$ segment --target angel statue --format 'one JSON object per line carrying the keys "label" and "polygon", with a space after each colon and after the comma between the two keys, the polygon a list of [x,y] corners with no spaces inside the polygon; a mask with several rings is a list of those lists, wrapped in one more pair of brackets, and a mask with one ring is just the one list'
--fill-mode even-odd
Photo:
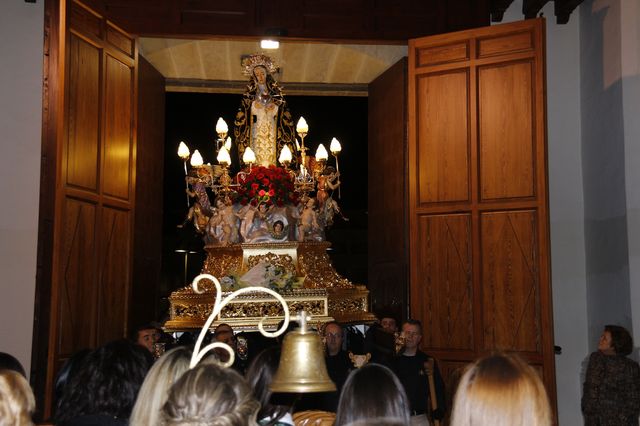
{"label": "angel statue", "polygon": [[236,115],[234,123],[235,127],[234,134],[241,159],[247,146],[251,147],[256,157],[256,164],[264,166],[276,165],[277,156],[281,148],[287,144],[294,144],[295,138],[294,127],[292,117],[287,107],[281,89],[272,75],[278,69],[270,58],[261,54],[254,54],[244,59],[242,63],[244,74],[250,77],[249,82],[240,107]]}

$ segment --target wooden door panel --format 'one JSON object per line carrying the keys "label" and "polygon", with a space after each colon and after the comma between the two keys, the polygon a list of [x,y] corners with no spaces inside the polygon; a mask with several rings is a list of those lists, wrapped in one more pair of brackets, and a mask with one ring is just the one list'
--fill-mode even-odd
{"label": "wooden door panel", "polygon": [[423,343],[429,349],[464,350],[473,352],[474,346],[473,324],[471,246],[471,217],[466,213],[456,215],[427,215],[419,217],[418,234],[419,246],[415,248],[418,252],[417,276],[419,280],[415,294],[411,301],[411,314],[423,319],[424,334]]}
{"label": "wooden door panel", "polygon": [[103,186],[103,193],[129,201],[131,156],[133,152],[132,148],[133,130],[132,126],[133,86],[133,69],[128,65],[111,56],[107,55],[105,77],[106,82],[105,97],[105,124]]}
{"label": "wooden door panel", "polygon": [[478,72],[479,109],[478,113],[479,121],[480,168],[481,174],[480,190],[482,200],[530,197],[535,195],[535,154],[535,135],[533,131],[533,121],[535,117],[532,110],[535,87],[533,80],[533,68],[531,60],[519,62],[481,67]]}
{"label": "wooden door panel", "polygon": [[99,129],[100,111],[100,74],[102,53],[101,49],[72,33],[69,38],[68,56],[68,92],[66,156],[66,184],[97,192],[99,162],[98,151],[100,135]]}
{"label": "wooden door panel", "polygon": [[468,71],[463,69],[441,73],[420,75],[417,79],[417,96],[430,101],[417,105],[417,123],[418,127],[417,148],[418,161],[421,166],[418,170],[419,204],[452,201],[469,201],[469,166]]}
{"label": "wooden door panel", "polygon": [[502,350],[530,352],[541,354],[539,278],[536,254],[538,250],[537,238],[536,211],[508,212],[482,213],[481,218],[482,287],[483,297],[484,349],[489,350],[497,349]]}
{"label": "wooden door panel", "polygon": [[60,285],[58,297],[60,302],[59,317],[59,326],[60,330],[57,349],[61,355],[69,355],[79,349],[93,346],[95,337],[93,324],[96,298],[95,251],[95,225],[97,210],[94,203],[67,197],[64,208],[64,228],[61,244],[61,264],[59,281]]}
{"label": "wooden door panel", "polygon": [[555,404],[555,383],[549,255],[544,87],[544,20],[537,19],[413,40],[409,44],[408,108],[410,296],[411,316],[421,320],[426,328],[422,346],[445,364],[445,376],[462,362],[469,362],[494,350],[515,351],[541,369],[551,401]]}
{"label": "wooden door panel", "polygon": [[399,319],[405,316],[407,308],[408,267],[407,248],[408,235],[406,154],[407,150],[406,130],[407,122],[407,59],[403,58],[369,84],[368,113],[368,225],[369,232],[368,243],[368,283],[373,311],[380,314],[383,310]]}
{"label": "wooden door panel", "polygon": [[[49,292],[51,296],[38,310],[37,327],[48,327],[46,341],[37,342],[47,350],[38,350],[36,364],[46,374],[36,378],[39,406],[45,419],[51,415],[53,382],[60,364],[77,350],[96,347],[111,339],[126,336],[133,251],[133,218],[135,211],[136,110],[136,81],[137,47],[133,38],[118,29],[104,17],[78,0],[58,1],[47,2],[47,16],[55,16],[63,24],[62,28],[50,28],[47,39],[55,53],[47,64],[47,74],[61,87],[45,105],[45,110],[47,128],[47,152],[54,154],[50,162],[55,164],[42,179],[55,181],[46,187],[55,191],[50,218],[52,231],[50,252],[39,254],[40,261],[51,261],[51,277],[40,277],[44,293]],[[38,330],[37,336],[45,334]]]}
{"label": "wooden door panel", "polygon": [[100,285],[98,332],[98,341],[106,341],[123,337],[127,319],[128,283],[130,275],[132,238],[131,233],[130,212],[105,206],[102,213],[99,240],[102,244],[98,268],[101,274]]}

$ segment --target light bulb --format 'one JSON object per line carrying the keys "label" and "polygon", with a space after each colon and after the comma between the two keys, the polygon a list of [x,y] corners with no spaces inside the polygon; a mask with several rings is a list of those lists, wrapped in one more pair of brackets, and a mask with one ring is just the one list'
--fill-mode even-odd
{"label": "light bulb", "polygon": [[225,147],[224,146],[220,148],[220,149],[217,156],[217,161],[222,165],[227,165],[227,166],[231,164],[231,159],[229,153]]}
{"label": "light bulb", "polygon": [[247,164],[251,164],[255,163],[256,159],[255,154],[251,148],[250,147],[246,147],[242,158],[243,162]]}
{"label": "light bulb", "polygon": [[203,159],[201,155],[197,149],[196,149],[191,157],[191,161],[190,162],[191,166],[195,167],[199,167],[203,165]]}
{"label": "light bulb", "polygon": [[231,142],[231,137],[227,137],[226,141],[225,142],[224,147],[229,151],[231,150],[232,140]]}
{"label": "light bulb", "polygon": [[226,134],[228,131],[228,127],[226,122],[220,117],[217,122],[216,127],[216,132],[219,134]]}
{"label": "light bulb", "polygon": [[327,160],[328,158],[328,153],[326,149],[323,144],[320,144],[317,149],[316,152],[315,157],[317,161]]}
{"label": "light bulb", "polygon": [[300,118],[297,124],[296,129],[297,133],[302,134],[307,134],[309,129],[306,121],[304,118],[304,117],[300,117]]}
{"label": "light bulb", "polygon": [[341,150],[341,145],[339,141],[334,137],[331,142],[330,145],[330,150],[334,155],[340,152]]}
{"label": "light bulb", "polygon": [[292,160],[292,155],[291,151],[288,146],[289,145],[284,145],[284,146],[281,151],[279,158],[279,162],[282,164],[287,164],[291,162]]}
{"label": "light bulb", "polygon": [[181,141],[179,145],[178,151],[178,155],[181,159],[186,160],[190,155],[190,151],[186,144],[182,141]]}

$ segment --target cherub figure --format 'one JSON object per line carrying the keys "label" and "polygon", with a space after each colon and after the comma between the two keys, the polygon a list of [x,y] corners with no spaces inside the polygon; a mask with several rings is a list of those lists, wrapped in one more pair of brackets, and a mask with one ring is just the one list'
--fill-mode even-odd
{"label": "cherub figure", "polygon": [[320,175],[317,179],[317,185],[316,198],[318,202],[318,208],[322,209],[327,199],[332,198],[328,191],[332,191],[339,187],[341,183],[338,179],[339,177],[339,172],[336,172],[335,168],[331,166],[327,166]]}
{"label": "cherub figure", "polygon": [[211,218],[207,226],[208,233],[211,237],[211,239],[221,245],[226,245],[238,242],[238,217],[234,211],[231,201],[227,198],[223,199],[219,198],[216,201],[216,212]]}
{"label": "cherub figure", "polygon": [[317,214],[315,210],[315,205],[316,199],[310,197],[306,202],[301,212],[297,227],[297,235],[298,241],[323,241],[323,230],[318,221]]}

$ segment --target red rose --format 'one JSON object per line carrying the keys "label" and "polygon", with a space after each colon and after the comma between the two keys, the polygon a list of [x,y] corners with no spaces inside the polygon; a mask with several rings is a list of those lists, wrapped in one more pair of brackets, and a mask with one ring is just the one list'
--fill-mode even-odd
{"label": "red rose", "polygon": [[253,183],[252,182],[251,187],[253,190],[257,190],[259,186],[257,183]]}
{"label": "red rose", "polygon": [[248,196],[250,197],[254,197],[255,196],[255,192],[256,191],[252,190],[248,192]]}
{"label": "red rose", "polygon": [[265,179],[262,179],[262,183],[264,186],[268,186],[270,182],[271,181],[267,178],[263,178]]}
{"label": "red rose", "polygon": [[275,195],[275,191],[272,189],[270,189],[268,193],[268,195],[272,197],[273,196]]}
{"label": "red rose", "polygon": [[259,196],[262,197],[265,195],[265,191],[261,189],[258,193]]}

